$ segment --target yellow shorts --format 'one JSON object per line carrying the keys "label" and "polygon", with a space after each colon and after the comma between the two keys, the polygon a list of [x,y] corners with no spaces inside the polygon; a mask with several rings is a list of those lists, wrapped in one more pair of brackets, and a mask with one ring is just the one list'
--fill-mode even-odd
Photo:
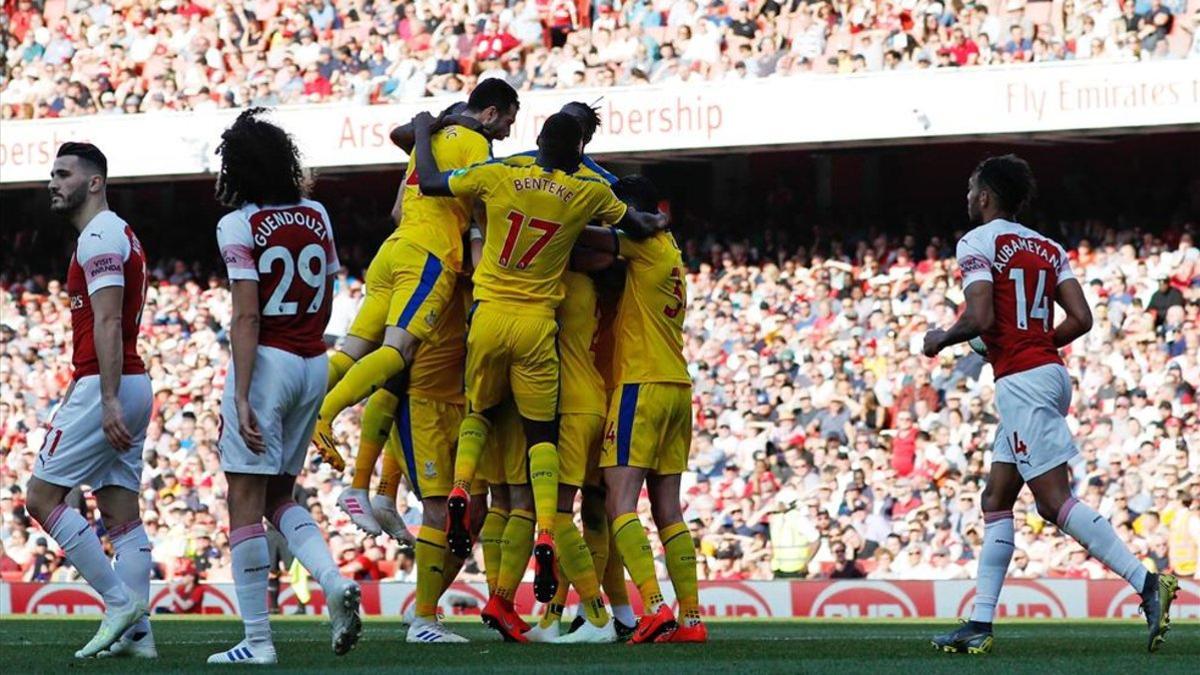
{"label": "yellow shorts", "polygon": [[424,343],[430,341],[435,325],[454,295],[457,276],[456,272],[431,253],[412,243],[393,235],[383,243],[370,264],[365,276],[366,290],[363,302],[348,333],[374,343],[382,342],[386,326],[395,325],[405,330]]}
{"label": "yellow shorts", "polygon": [[554,421],[557,412],[559,389],[559,359],[556,339],[558,327],[553,316],[530,311],[522,312],[520,307],[485,302],[477,304],[468,319],[466,375],[466,394],[471,411],[485,412],[512,397],[521,416],[534,421]]}
{"label": "yellow shorts", "polygon": [[527,452],[525,437],[521,419],[514,406],[510,400],[503,405],[491,427],[477,471],[477,479],[491,485],[523,485],[528,483]]}
{"label": "yellow shorts", "polygon": [[619,387],[611,403],[605,429],[601,467],[628,466],[644,468],[661,475],[679,474],[686,470],[692,431],[692,391],[690,385],[674,383],[627,383]]}
{"label": "yellow shorts", "polygon": [[401,399],[391,433],[390,446],[397,450],[396,459],[403,469],[415,496],[419,499],[448,496],[452,488],[454,471],[454,459],[459,427],[464,417],[464,406],[415,396],[406,396]]}
{"label": "yellow shorts", "polygon": [[589,466],[596,466],[602,442],[604,429],[604,416],[591,414],[565,413],[560,416],[559,434],[557,448],[559,456],[559,483],[575,487],[582,487],[588,474]]}

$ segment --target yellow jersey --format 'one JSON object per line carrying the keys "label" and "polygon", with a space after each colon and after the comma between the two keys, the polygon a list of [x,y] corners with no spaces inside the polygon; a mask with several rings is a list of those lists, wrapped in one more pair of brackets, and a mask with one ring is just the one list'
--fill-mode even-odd
{"label": "yellow jersey", "polygon": [[[578,167],[571,175],[602,180],[611,185],[615,184],[618,178],[591,159],[588,155],[584,154]],[[537,150],[532,150],[507,157],[504,162],[514,166],[532,166],[536,164]]]}
{"label": "yellow jersey", "polygon": [[560,384],[559,412],[604,415],[606,411],[606,395],[605,384],[595,362],[595,343],[598,333],[599,318],[596,293],[593,281],[588,275],[567,270],[563,275],[564,297],[556,312],[559,324]]}
{"label": "yellow jersey", "polygon": [[[417,245],[440,259],[443,264],[457,272],[462,270],[463,249],[462,240],[471,220],[472,200],[467,197],[432,197],[421,194],[415,161],[410,161],[405,174],[401,221],[398,226],[398,236]],[[490,147],[485,137],[475,131],[456,125],[439,130],[431,139],[432,151],[440,171],[449,171],[485,162],[490,158]]]}
{"label": "yellow jersey", "polygon": [[449,188],[456,197],[475,197],[485,201],[487,220],[482,260],[473,277],[476,301],[505,303],[530,312],[552,316],[563,296],[561,280],[575,242],[586,225],[594,220],[610,224],[620,222],[628,207],[614,195],[608,183],[538,166],[516,166],[503,159],[454,171],[449,178]]}
{"label": "yellow jersey", "polygon": [[683,326],[687,303],[685,273],[681,253],[672,235],[664,231],[642,241],[636,241],[622,232],[618,233],[619,253],[627,262],[626,282],[618,310],[614,361],[616,381],[620,383],[691,383],[683,350]]}
{"label": "yellow jersey", "polygon": [[464,375],[466,352],[466,308],[471,302],[470,282],[460,276],[455,291],[438,320],[432,334],[438,337],[436,342],[422,342],[418,348],[409,377],[408,391],[416,396],[446,403],[465,404]]}

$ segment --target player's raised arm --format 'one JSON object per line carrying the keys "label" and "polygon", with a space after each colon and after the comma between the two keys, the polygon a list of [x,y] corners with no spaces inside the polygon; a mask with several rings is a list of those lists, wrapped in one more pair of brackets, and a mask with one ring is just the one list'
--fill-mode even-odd
{"label": "player's raised arm", "polygon": [[1076,279],[1070,278],[1058,284],[1056,291],[1055,300],[1064,310],[1066,317],[1054,329],[1053,341],[1056,348],[1064,347],[1085,334],[1091,329],[1093,322],[1091,311],[1081,286]]}
{"label": "player's raised arm", "polygon": [[124,348],[122,338],[122,310],[124,299],[124,285],[110,285],[95,290],[90,296],[94,317],[93,332],[100,379],[103,431],[110,444],[119,451],[129,450],[132,444],[132,436],[126,427],[119,395],[124,359]]}
{"label": "player's raised arm", "polygon": [[416,164],[420,187],[422,194],[429,196],[453,196],[449,183],[450,172],[440,172],[432,151],[431,137],[436,120],[429,113],[423,112],[417,115],[412,122],[415,132],[415,142],[412,159]]}

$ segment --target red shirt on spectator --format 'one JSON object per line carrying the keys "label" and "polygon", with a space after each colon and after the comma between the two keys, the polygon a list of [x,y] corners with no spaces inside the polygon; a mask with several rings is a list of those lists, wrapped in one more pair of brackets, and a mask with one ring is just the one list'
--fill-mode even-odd
{"label": "red shirt on spectator", "polygon": [[22,1],[17,3],[17,8],[10,13],[8,31],[17,38],[18,42],[23,41],[25,36],[29,29],[33,17],[36,12],[32,7],[32,3]]}
{"label": "red shirt on spectator", "polygon": [[979,52],[978,48],[974,41],[968,38],[956,44],[952,44],[949,49],[953,59],[960,66],[968,65],[971,55],[978,56]]}
{"label": "red shirt on spectator", "polygon": [[197,4],[191,0],[187,0],[185,3],[177,8],[176,13],[182,17],[189,20],[193,15],[197,15],[202,18],[208,15],[211,11]]}
{"label": "red shirt on spectator", "polygon": [[482,61],[499,59],[505,53],[520,45],[520,41],[506,31],[499,31],[488,33],[482,33],[477,37],[473,46],[474,59]]}
{"label": "red shirt on spectator", "polygon": [[323,99],[332,95],[332,86],[329,80],[317,73],[315,77],[306,77],[303,92],[303,96],[308,96],[315,95]]}
{"label": "red shirt on spectator", "polygon": [[891,459],[891,466],[896,471],[898,476],[910,476],[914,470],[918,430],[915,426],[905,430],[898,430],[892,442]]}

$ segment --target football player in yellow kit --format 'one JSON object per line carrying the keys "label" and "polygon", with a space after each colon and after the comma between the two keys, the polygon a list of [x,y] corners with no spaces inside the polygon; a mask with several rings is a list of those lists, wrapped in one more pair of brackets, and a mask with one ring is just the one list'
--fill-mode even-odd
{"label": "football player in yellow kit", "polygon": [[[435,328],[454,294],[455,280],[463,269],[463,237],[470,221],[473,202],[470,198],[436,198],[420,194],[415,164],[411,161],[406,171],[401,202],[401,219],[395,231],[381,246],[366,273],[366,297],[341,349],[330,357],[328,391],[312,438],[320,454],[336,467],[345,466],[334,444],[331,426],[334,418],[344,409],[371,395],[361,420],[363,429],[352,486],[339,496],[339,505],[361,529],[373,535],[382,531],[368,497],[370,477],[394,418],[400,385],[382,386],[410,367],[421,343],[439,341]],[[519,108],[517,93],[501,79],[481,81],[469,98],[464,109],[442,120],[443,126],[432,136],[433,151],[440,167],[462,168],[490,158],[490,140],[506,138]],[[403,127],[392,134],[400,146],[403,134]]]}
{"label": "football player in yellow kit", "polygon": [[[602,458],[611,528],[619,552],[642,597],[644,614],[629,641],[634,642],[706,642],[708,633],[700,617],[694,545],[681,513],[680,476],[686,468],[692,429],[692,386],[683,352],[683,326],[687,304],[685,272],[681,253],[671,233],[663,231],[639,242],[619,232],[609,240],[588,236],[581,244],[619,256],[627,261],[626,282],[618,311],[615,361],[617,389],[609,407]],[[652,512],[682,616],[679,622],[663,598],[655,573],[654,562],[646,532],[637,515],[637,500],[644,483],[648,486]],[[613,189],[634,208],[649,208],[658,202],[655,187],[643,177],[622,178]]]}
{"label": "football player in yellow kit", "polygon": [[[517,560],[523,550],[527,561],[534,527],[536,523],[534,593],[541,603],[551,600],[558,587],[555,537],[558,496],[557,415],[559,392],[559,359],[556,347],[557,324],[554,312],[564,296],[561,280],[573,247],[589,221],[619,224],[646,237],[666,223],[663,215],[633,212],[615,197],[606,183],[572,175],[580,160],[584,131],[572,116],[558,112],[548,118],[538,138],[539,153],[533,166],[519,166],[499,160],[452,172],[439,172],[428,142],[433,117],[423,113],[414,120],[417,141],[415,155],[422,193],[432,196],[467,196],[482,199],[487,210],[483,258],[474,276],[476,302],[468,322],[466,385],[469,412],[460,429],[454,488],[447,503],[449,548],[462,557],[469,555],[471,539],[466,520],[470,488],[482,449],[499,406],[511,396],[521,416],[528,448],[529,487],[510,486],[510,512],[503,543]],[[506,574],[509,565],[503,563],[496,589],[482,617],[508,639],[525,640],[518,631],[511,600],[521,574]]]}

